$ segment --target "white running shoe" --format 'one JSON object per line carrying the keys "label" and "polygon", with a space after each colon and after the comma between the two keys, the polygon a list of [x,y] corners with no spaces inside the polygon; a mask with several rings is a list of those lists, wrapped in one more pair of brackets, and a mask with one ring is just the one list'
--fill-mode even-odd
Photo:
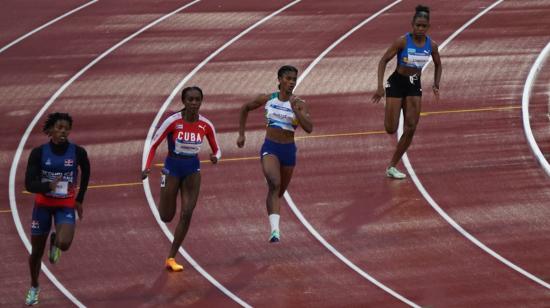
{"label": "white running shoe", "polygon": [[274,230],[273,232],[272,230],[269,240],[269,242],[273,243],[280,242],[280,234],[279,230]]}
{"label": "white running shoe", "polygon": [[397,179],[405,179],[407,176],[394,167],[388,167],[386,171],[386,176],[390,178]]}

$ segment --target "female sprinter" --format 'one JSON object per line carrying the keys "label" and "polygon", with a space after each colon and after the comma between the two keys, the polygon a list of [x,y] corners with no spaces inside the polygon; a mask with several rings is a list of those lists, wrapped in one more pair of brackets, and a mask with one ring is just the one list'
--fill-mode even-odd
{"label": "female sprinter", "polygon": [[[405,174],[396,169],[396,165],[400,160],[412,141],[420,115],[422,90],[420,79],[422,68],[428,63],[431,54],[435,65],[434,83],[432,88],[437,103],[439,99],[439,84],[442,73],[442,67],[437,44],[426,34],[430,26],[429,22],[430,18],[429,8],[424,6],[417,6],[412,21],[412,33],[408,33],[396,40],[387,50],[379,62],[378,69],[378,88],[371,101],[377,103],[386,94],[385,115],[385,128],[388,134],[392,134],[396,132],[399,123],[400,111],[403,110],[404,118],[404,132],[399,140],[395,151],[386,172],[387,177],[398,179],[406,178]],[[383,81],[386,65],[397,54],[397,68],[388,79],[384,90]]]}
{"label": "female sprinter", "polygon": [[268,189],[266,203],[269,221],[271,226],[271,234],[268,242],[280,242],[279,224],[280,214],[280,201],[290,182],[296,161],[296,147],[294,141],[294,132],[299,124],[307,133],[312,133],[313,125],[305,102],[293,94],[293,90],[296,84],[298,71],[294,66],[283,66],[278,70],[279,91],[271,94],[260,95],[250,102],[243,105],[240,111],[240,126],[237,147],[243,147],[245,143],[245,127],[249,111],[256,109],[264,104],[267,124],[265,141],[260,151],[261,161],[264,175],[267,181]]}
{"label": "female sprinter", "polygon": [[171,222],[176,212],[178,193],[181,193],[181,204],[182,208],[179,221],[175,230],[175,236],[165,265],[167,269],[175,272],[183,270],[183,266],[175,262],[175,256],[185,237],[189,227],[193,211],[196,205],[201,184],[200,165],[198,154],[204,139],[206,137],[213,152],[210,156],[211,163],[216,164],[222,155],[218,145],[213,124],[199,113],[203,97],[203,91],[198,87],[188,87],[182,90],[182,101],[184,105],[183,109],[167,118],[155,134],[148,154],[145,168],[142,172],[142,179],[147,178],[151,171],[151,165],[156,149],[166,137],[168,145],[168,154],[165,160],[161,176],[161,188],[159,210],[161,219],[165,222]]}
{"label": "female sprinter", "polygon": [[[72,242],[75,231],[75,207],[78,214],[79,220],[83,220],[83,209],[82,204],[88,185],[90,174],[90,165],[85,149],[68,141],[72,126],[72,119],[68,113],[53,113],[48,115],[42,131],[50,137],[49,142],[33,149],[30,154],[26,171],[25,182],[26,190],[36,194],[31,227],[31,241],[32,249],[29,261],[31,280],[31,287],[26,296],[26,305],[34,305],[38,303],[40,290],[38,282],[42,259],[53,218],[55,222],[55,232],[51,232],[50,241],[49,259],[52,264],[58,263],[61,252],[68,250]],[[78,166],[81,172],[80,187],[76,196],[78,172]]]}

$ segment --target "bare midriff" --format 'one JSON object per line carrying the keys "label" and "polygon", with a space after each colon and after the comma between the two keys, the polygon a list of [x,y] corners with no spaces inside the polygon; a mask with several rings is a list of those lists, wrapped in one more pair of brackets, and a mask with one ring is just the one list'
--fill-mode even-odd
{"label": "bare midriff", "polygon": [[274,142],[281,143],[285,144],[294,142],[294,132],[274,127],[267,127],[266,130],[266,139],[270,140]]}
{"label": "bare midriff", "polygon": [[416,74],[418,76],[420,76],[422,72],[422,70],[420,69],[403,66],[399,64],[396,71],[401,75],[408,76],[412,76]]}

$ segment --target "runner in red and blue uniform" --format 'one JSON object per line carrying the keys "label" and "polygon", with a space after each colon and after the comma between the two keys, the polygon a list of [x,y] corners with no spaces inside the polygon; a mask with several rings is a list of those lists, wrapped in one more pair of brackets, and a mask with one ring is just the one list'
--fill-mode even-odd
{"label": "runner in red and blue uniform", "polygon": [[151,165],[157,148],[163,140],[167,138],[168,152],[161,175],[161,192],[159,208],[160,217],[165,222],[170,222],[175,215],[177,206],[177,197],[180,190],[182,208],[180,218],[176,228],[173,242],[167,259],[165,263],[166,268],[173,271],[182,271],[184,267],[175,261],[175,256],[185,237],[189,227],[193,211],[196,205],[199,193],[201,180],[199,159],[198,154],[205,138],[207,139],[213,152],[210,156],[211,163],[216,164],[221,156],[213,124],[207,119],[198,113],[203,100],[202,90],[198,87],[189,87],[182,90],[182,101],[185,107],[179,112],[174,114],[167,118],[156,132],[147,156],[145,168],[142,172],[142,179],[147,178],[151,171]]}
{"label": "runner in red and blue uniform", "polygon": [[[50,142],[34,148],[29,156],[25,179],[25,185],[28,192],[35,193],[35,203],[32,216],[31,233],[31,240],[32,250],[29,260],[31,279],[31,286],[26,297],[26,305],[33,305],[38,303],[40,289],[38,282],[42,258],[53,219],[55,223],[55,232],[51,232],[50,241],[49,261],[53,264],[58,262],[61,252],[68,250],[72,242],[75,231],[75,207],[79,218],[83,219],[83,209],[82,205],[90,177],[90,164],[85,149],[68,141],[68,137],[72,127],[72,119],[68,113],[53,113],[48,115],[42,131],[50,137]],[[78,166],[81,172],[80,187],[77,192]]]}
{"label": "runner in red and blue uniform", "polygon": [[[398,170],[396,166],[412,142],[415,131],[420,117],[422,90],[420,79],[423,67],[429,62],[431,56],[435,65],[433,89],[436,103],[439,99],[439,86],[442,73],[442,66],[437,44],[427,35],[430,24],[430,11],[428,7],[418,5],[412,20],[412,31],[397,39],[385,52],[378,64],[378,87],[376,92],[372,97],[371,102],[378,103],[385,94],[386,98],[385,111],[385,128],[388,134],[394,134],[398,128],[401,109],[404,115],[404,129],[403,134],[399,140],[396,149],[386,170],[386,176],[395,179],[403,179],[407,176]],[[395,56],[397,56],[397,65],[396,69],[386,82],[384,90],[383,81],[386,65]]]}

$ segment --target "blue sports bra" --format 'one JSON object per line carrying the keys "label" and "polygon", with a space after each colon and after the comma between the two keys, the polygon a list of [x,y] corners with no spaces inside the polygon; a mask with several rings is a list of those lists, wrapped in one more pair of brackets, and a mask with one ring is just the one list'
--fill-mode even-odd
{"label": "blue sports bra", "polygon": [[431,42],[431,38],[427,35],[424,46],[416,46],[412,38],[412,34],[410,33],[405,34],[406,39],[406,43],[405,48],[400,51],[397,55],[398,65],[412,68],[421,69],[429,62],[432,51]]}

